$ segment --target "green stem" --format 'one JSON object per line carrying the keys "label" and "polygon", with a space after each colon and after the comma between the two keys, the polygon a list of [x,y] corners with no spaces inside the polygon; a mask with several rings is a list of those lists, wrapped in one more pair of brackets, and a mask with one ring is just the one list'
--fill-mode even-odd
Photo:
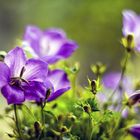
{"label": "green stem", "polygon": [[121,85],[124,77],[124,73],[125,74],[128,61],[128,59],[130,55],[127,51],[126,57],[125,55],[125,60],[123,65],[122,68],[120,79],[117,86],[116,87],[110,96],[108,100],[111,100],[113,96]]}
{"label": "green stem", "polygon": [[43,113],[44,106],[42,101],[41,104],[41,112],[42,124],[44,128],[44,111]]}
{"label": "green stem", "polygon": [[44,136],[44,123],[45,125],[44,118],[44,112],[43,111],[45,104],[42,104],[45,102],[41,101],[40,104],[41,109],[41,113],[42,125],[42,129],[38,138],[36,139],[39,140],[40,140],[42,135]]}
{"label": "green stem", "polygon": [[92,140],[93,130],[92,125],[93,127],[92,122],[92,118],[90,112],[89,115],[89,128],[91,128],[91,132],[89,136],[89,140]]}
{"label": "green stem", "polygon": [[20,140],[23,140],[22,137],[19,125],[18,115],[17,111],[17,107],[15,103],[14,105],[14,109],[15,117],[15,121],[17,129],[17,131],[19,135]]}

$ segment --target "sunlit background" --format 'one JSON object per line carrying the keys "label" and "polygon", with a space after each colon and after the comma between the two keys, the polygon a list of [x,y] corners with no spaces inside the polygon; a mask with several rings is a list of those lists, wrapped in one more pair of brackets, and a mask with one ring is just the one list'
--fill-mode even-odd
{"label": "sunlit background", "polygon": [[0,50],[8,51],[15,46],[18,39],[22,39],[23,32],[25,27],[29,24],[36,25],[43,29],[51,27],[56,27],[64,29],[68,36],[70,38],[76,41],[80,46],[71,59],[70,57],[70,61],[76,61],[80,62],[81,66],[81,70],[79,78],[80,83],[84,84],[86,80],[87,75],[91,75],[90,65],[95,63],[97,61],[101,61],[107,65],[108,69],[116,70],[119,69],[120,61],[122,54],[122,48],[120,44],[120,40],[122,35],[122,11],[125,9],[131,9],[140,14],[140,0],[26,0],[22,1],[18,0],[0,0]]}

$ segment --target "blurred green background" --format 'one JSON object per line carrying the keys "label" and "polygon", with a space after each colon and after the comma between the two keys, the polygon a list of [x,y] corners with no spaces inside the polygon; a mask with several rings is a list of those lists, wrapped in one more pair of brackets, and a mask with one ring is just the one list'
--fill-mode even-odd
{"label": "blurred green background", "polygon": [[[79,79],[81,83],[85,83],[87,76],[91,74],[90,65],[95,63],[97,61],[101,61],[106,64],[107,64],[108,68],[114,70],[119,69],[120,61],[122,54],[123,49],[122,48],[119,41],[120,41],[122,34],[122,10],[127,9],[131,9],[139,13],[140,13],[140,0],[0,0],[0,50],[8,51],[15,46],[17,39],[21,39],[26,25],[31,24],[36,25],[43,29],[51,27],[56,27],[61,28],[65,30],[69,38],[75,40],[80,46],[72,58],[69,59],[72,61],[79,61],[81,65],[81,69]],[[5,124],[2,128],[6,129]],[[0,125],[3,125],[2,121]],[[2,102],[6,102],[2,100]]]}
{"label": "blurred green background", "polygon": [[101,61],[106,64],[107,64],[108,68],[117,69],[121,58],[122,53],[122,49],[119,42],[122,34],[121,30],[122,26],[122,10],[127,9],[131,9],[137,12],[140,12],[140,0],[0,0],[0,50],[8,50],[16,45],[16,40],[22,38],[23,32],[26,25],[31,24],[36,25],[43,29],[51,27],[56,27],[63,28],[66,32],[70,38],[77,41],[80,47],[71,59],[75,61],[80,61],[81,65],[80,81],[85,81],[87,75],[90,75],[90,69],[89,65],[94,63],[97,61]]}

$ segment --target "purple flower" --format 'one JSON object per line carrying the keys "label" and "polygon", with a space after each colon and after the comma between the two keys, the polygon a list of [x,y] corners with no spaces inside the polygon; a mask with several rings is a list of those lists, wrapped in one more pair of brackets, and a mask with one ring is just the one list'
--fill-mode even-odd
{"label": "purple flower", "polygon": [[48,71],[48,67],[47,63],[40,60],[35,59],[31,59],[27,60],[25,55],[22,49],[18,47],[16,47],[16,48],[10,51],[5,57],[4,62],[0,62],[0,88],[3,95],[7,100],[8,104],[19,104],[25,101],[25,99],[31,100],[35,100],[37,101],[41,99],[39,98],[45,98],[46,90],[47,87],[44,84],[45,79],[46,81]]}
{"label": "purple flower", "polygon": [[136,138],[138,139],[136,140],[140,140],[140,124],[136,124],[132,126],[128,129],[128,131],[129,133]]}
{"label": "purple flower", "polygon": [[[49,102],[55,99],[61,95],[65,92],[69,90],[70,88],[70,83],[67,77],[67,75],[63,70],[59,70],[57,69],[58,70],[49,71],[48,76],[47,80],[48,79],[51,83],[50,85],[54,85],[51,87],[53,88],[51,93],[48,99],[46,100]],[[48,86],[48,83],[47,84]]]}
{"label": "purple flower", "polygon": [[67,39],[67,37],[63,30],[54,28],[47,29],[43,31],[41,31],[38,27],[34,26],[27,26],[25,31],[24,38],[24,43],[23,47],[29,51],[30,51],[33,56],[37,58],[40,58],[51,64],[51,63],[55,63],[57,61],[61,59],[64,59],[70,57],[72,54],[78,47],[77,45],[74,41]]}
{"label": "purple flower", "polygon": [[136,13],[130,10],[124,10],[123,13],[123,27],[122,31],[124,36],[127,37],[129,35],[133,35],[134,39],[134,45],[136,50],[139,51],[140,51],[140,38],[139,40],[140,36],[140,16],[138,15],[136,15]]}

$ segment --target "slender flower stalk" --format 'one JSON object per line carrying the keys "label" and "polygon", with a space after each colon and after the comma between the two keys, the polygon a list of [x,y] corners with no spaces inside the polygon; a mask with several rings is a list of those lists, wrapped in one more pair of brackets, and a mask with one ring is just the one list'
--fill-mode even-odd
{"label": "slender flower stalk", "polygon": [[19,135],[20,140],[23,140],[22,137],[20,129],[18,115],[17,110],[17,106],[18,105],[14,104],[14,109],[15,117],[15,121],[17,129],[17,131]]}
{"label": "slender flower stalk", "polygon": [[109,98],[109,100],[112,99],[113,96],[120,87],[122,84],[123,79],[125,74],[128,61],[129,57],[130,57],[130,53],[128,52],[126,52],[125,60],[123,65],[122,68],[120,79],[117,86],[116,87],[113,91]]}
{"label": "slender flower stalk", "polygon": [[39,103],[42,105],[40,105],[41,109],[41,113],[42,123],[43,128],[44,126],[44,112],[43,111],[44,107],[43,102]]}

